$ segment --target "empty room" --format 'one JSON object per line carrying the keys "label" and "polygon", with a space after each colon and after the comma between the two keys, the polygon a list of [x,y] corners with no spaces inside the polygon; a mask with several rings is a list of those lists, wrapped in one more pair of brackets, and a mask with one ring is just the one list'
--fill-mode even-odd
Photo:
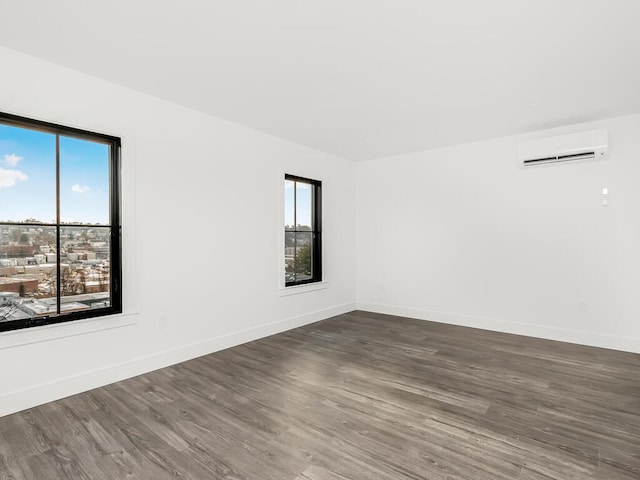
{"label": "empty room", "polygon": [[114,0],[102,3],[77,0],[0,1],[0,480],[640,480],[640,0]]}

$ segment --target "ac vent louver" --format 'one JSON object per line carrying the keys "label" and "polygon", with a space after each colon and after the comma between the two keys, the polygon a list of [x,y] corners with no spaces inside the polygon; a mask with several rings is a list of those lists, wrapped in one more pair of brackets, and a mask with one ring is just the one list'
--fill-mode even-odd
{"label": "ac vent louver", "polygon": [[562,155],[550,157],[529,159],[522,162],[525,166],[562,162],[578,160],[595,159],[597,153],[592,151],[590,152]]}

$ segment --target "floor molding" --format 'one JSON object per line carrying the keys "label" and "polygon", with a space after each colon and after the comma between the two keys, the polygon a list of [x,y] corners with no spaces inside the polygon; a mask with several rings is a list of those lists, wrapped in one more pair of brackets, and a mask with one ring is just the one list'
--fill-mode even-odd
{"label": "floor molding", "polygon": [[198,357],[312,323],[355,310],[356,303],[347,303],[270,323],[220,336],[116,364],[38,385],[17,391],[0,394],[0,417],[53,401],[172,365]]}
{"label": "floor molding", "polygon": [[544,326],[534,324],[506,321],[453,313],[422,310],[414,308],[391,305],[364,303],[357,303],[359,310],[406,317],[481,329],[499,332],[528,336],[577,344],[636,353],[640,353],[640,339],[633,338],[603,335],[589,332]]}

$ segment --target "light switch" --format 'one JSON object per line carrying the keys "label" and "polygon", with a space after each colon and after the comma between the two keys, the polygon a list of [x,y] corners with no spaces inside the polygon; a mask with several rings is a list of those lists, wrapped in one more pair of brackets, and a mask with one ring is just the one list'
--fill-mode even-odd
{"label": "light switch", "polygon": [[601,205],[606,208],[609,204],[608,199],[608,192],[609,194],[608,188],[604,187],[606,188],[602,188],[602,201]]}

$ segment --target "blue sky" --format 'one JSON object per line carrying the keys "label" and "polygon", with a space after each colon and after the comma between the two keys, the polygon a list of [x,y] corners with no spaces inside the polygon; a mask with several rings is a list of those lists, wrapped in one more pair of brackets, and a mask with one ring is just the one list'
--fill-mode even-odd
{"label": "blue sky", "polygon": [[[56,179],[55,135],[6,125],[0,124],[0,221],[23,221],[29,217],[44,222],[55,222],[56,199],[55,192]],[[61,221],[72,222],[109,224],[109,154],[108,145],[60,136],[60,183]]]}

